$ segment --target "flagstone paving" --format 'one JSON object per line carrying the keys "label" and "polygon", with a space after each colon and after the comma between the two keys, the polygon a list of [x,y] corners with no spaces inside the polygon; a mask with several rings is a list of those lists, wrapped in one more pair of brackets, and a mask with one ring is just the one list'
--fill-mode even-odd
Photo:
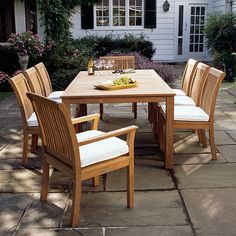
{"label": "flagstone paving", "polygon": [[[98,187],[91,187],[91,180],[84,181],[81,208],[80,227],[73,229],[69,228],[69,220],[71,205],[71,180],[56,170],[51,169],[49,199],[46,204],[39,201],[42,174],[41,161],[42,150],[39,145],[36,153],[30,153],[28,166],[21,166],[22,144],[22,134],[20,113],[14,95],[0,103],[0,235],[19,236],[65,236],[83,235],[88,236],[155,236],[189,236],[236,235],[236,226],[235,221],[236,209],[236,90],[236,84],[223,86],[218,97],[216,108],[215,131],[218,161],[212,161],[209,147],[203,148],[198,142],[196,134],[188,131],[175,132],[174,157],[174,167],[172,171],[164,170],[163,154],[158,147],[150,125],[147,120],[147,104],[138,103],[138,119],[134,121],[131,109],[131,104],[104,104],[105,113],[99,125],[100,129],[107,131],[128,125],[135,124],[139,126],[135,142],[135,209],[126,209],[126,175],[125,170],[119,170],[100,177],[100,183]],[[99,105],[92,105],[88,107],[89,113],[99,112]]]}

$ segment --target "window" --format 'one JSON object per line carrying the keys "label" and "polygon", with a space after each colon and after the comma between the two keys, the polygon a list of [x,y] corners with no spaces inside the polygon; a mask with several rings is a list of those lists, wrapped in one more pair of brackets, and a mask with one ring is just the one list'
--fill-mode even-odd
{"label": "window", "polygon": [[128,26],[133,27],[139,27],[143,26],[143,0],[99,0],[99,1],[95,6],[95,23],[96,27],[124,27]]}
{"label": "window", "polygon": [[95,28],[98,29],[108,29],[113,28],[118,29],[119,27],[124,28],[128,27],[131,28],[156,28],[156,0],[99,0],[95,6],[84,3],[81,4],[81,28],[86,30]]}

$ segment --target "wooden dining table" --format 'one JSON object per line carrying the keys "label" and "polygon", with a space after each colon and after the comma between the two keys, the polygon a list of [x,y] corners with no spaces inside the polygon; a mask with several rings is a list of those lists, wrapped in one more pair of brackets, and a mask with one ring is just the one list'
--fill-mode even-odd
{"label": "wooden dining table", "polygon": [[[81,71],[65,90],[61,97],[63,102],[70,111],[70,104],[89,104],[112,103],[120,103],[141,102],[154,103],[164,101],[166,102],[166,125],[165,132],[166,138],[165,147],[165,169],[173,169],[173,130],[174,108],[174,99],[175,93],[159,75],[153,69],[146,69],[144,70],[137,70],[133,73],[120,75],[114,74],[110,71],[96,71],[94,75],[88,75],[87,71]],[[117,79],[119,76],[132,77],[137,83],[136,87],[114,90],[99,90],[94,87],[94,85],[104,81]]]}

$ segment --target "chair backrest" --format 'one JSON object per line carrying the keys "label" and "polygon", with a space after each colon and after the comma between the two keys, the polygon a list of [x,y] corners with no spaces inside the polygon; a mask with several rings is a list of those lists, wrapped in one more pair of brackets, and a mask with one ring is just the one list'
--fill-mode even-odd
{"label": "chair backrest", "polygon": [[209,115],[210,119],[214,119],[214,114],[216,101],[217,95],[219,91],[221,84],[221,83],[224,78],[226,74],[225,72],[219,70],[212,67],[209,71],[203,91],[201,108]]}
{"label": "chair backrest", "polygon": [[209,71],[210,68],[211,67],[203,63],[199,62],[197,65],[193,78],[192,84],[190,92],[190,95],[189,95],[193,100],[197,106],[200,106],[202,98],[202,94],[205,82],[206,82],[207,75]]}
{"label": "chair backrest", "polygon": [[189,59],[185,67],[183,75],[182,84],[182,90],[186,93],[184,94],[189,95],[190,93],[191,88],[192,84],[192,82],[194,75],[198,62],[199,61],[197,61],[193,59]]}
{"label": "chair backrest", "polygon": [[101,57],[99,58],[106,61],[109,60],[113,60],[115,61],[115,65],[114,65],[113,69],[135,69],[135,57],[133,56],[103,56],[105,57]]}
{"label": "chair backrest", "polygon": [[22,116],[23,124],[26,128],[27,125],[27,120],[31,115],[33,113],[33,109],[32,105],[30,101],[26,95],[26,93],[30,91],[29,85],[28,84],[23,74],[21,73],[11,78],[9,81],[13,89],[17,99],[18,104],[20,108],[21,116]]}
{"label": "chair backrest", "polygon": [[35,68],[33,67],[30,68],[24,71],[24,74],[27,81],[29,85],[31,91],[39,95],[43,95],[44,97],[43,85],[42,87],[41,81],[37,72]]}
{"label": "chair backrest", "polygon": [[43,85],[44,96],[48,97],[51,92],[52,94],[52,86],[50,78],[47,70],[45,66],[41,61],[39,64],[38,62],[38,64],[34,66],[38,74],[41,81],[42,87]]}
{"label": "chair backrest", "polygon": [[34,109],[36,113],[41,133],[44,148],[44,152],[53,158],[76,169],[80,170],[80,160],[78,144],[75,131],[68,111],[63,103],[59,103],[33,93],[27,93],[27,95],[31,101]]}

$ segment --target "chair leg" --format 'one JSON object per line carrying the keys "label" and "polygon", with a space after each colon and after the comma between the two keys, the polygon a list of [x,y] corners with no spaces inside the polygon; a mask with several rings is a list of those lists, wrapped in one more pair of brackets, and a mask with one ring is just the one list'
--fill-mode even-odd
{"label": "chair leg", "polygon": [[38,134],[32,134],[31,150],[32,154],[33,153],[37,152],[36,151],[37,146],[38,142]]}
{"label": "chair leg", "polygon": [[217,160],[216,149],[214,134],[214,127],[212,124],[209,129],[209,139],[210,145],[212,156],[212,160]]}
{"label": "chair leg", "polygon": [[198,138],[199,138],[199,142],[201,142],[203,146],[203,147],[207,147],[207,142],[206,138],[205,131],[204,129],[200,129],[202,130],[197,130]]}
{"label": "chair leg", "polygon": [[28,159],[28,146],[29,142],[28,144],[29,140],[28,141],[29,137],[29,134],[27,132],[23,132],[23,152],[22,163],[23,165],[27,165]]}
{"label": "chair leg", "polygon": [[71,212],[70,223],[71,227],[77,227],[79,224],[80,209],[81,195],[81,190],[82,186],[81,185],[81,181],[79,180],[75,180],[73,183],[72,201],[72,208]]}
{"label": "chair leg", "polygon": [[99,186],[99,176],[94,177],[92,178],[93,182],[93,187],[95,187]]}
{"label": "chair leg", "polygon": [[130,163],[128,167],[127,168],[127,207],[129,208],[133,208],[134,206],[134,158],[132,157],[130,157]]}
{"label": "chair leg", "polygon": [[49,165],[44,158],[43,163],[43,171],[42,184],[41,193],[40,200],[42,201],[46,201],[47,199],[48,194],[48,190],[49,174]]}
{"label": "chair leg", "polygon": [[101,119],[102,117],[104,112],[104,108],[103,104],[99,104],[100,111]]}
{"label": "chair leg", "polygon": [[132,103],[132,111],[134,114],[134,119],[137,119],[137,103]]}

